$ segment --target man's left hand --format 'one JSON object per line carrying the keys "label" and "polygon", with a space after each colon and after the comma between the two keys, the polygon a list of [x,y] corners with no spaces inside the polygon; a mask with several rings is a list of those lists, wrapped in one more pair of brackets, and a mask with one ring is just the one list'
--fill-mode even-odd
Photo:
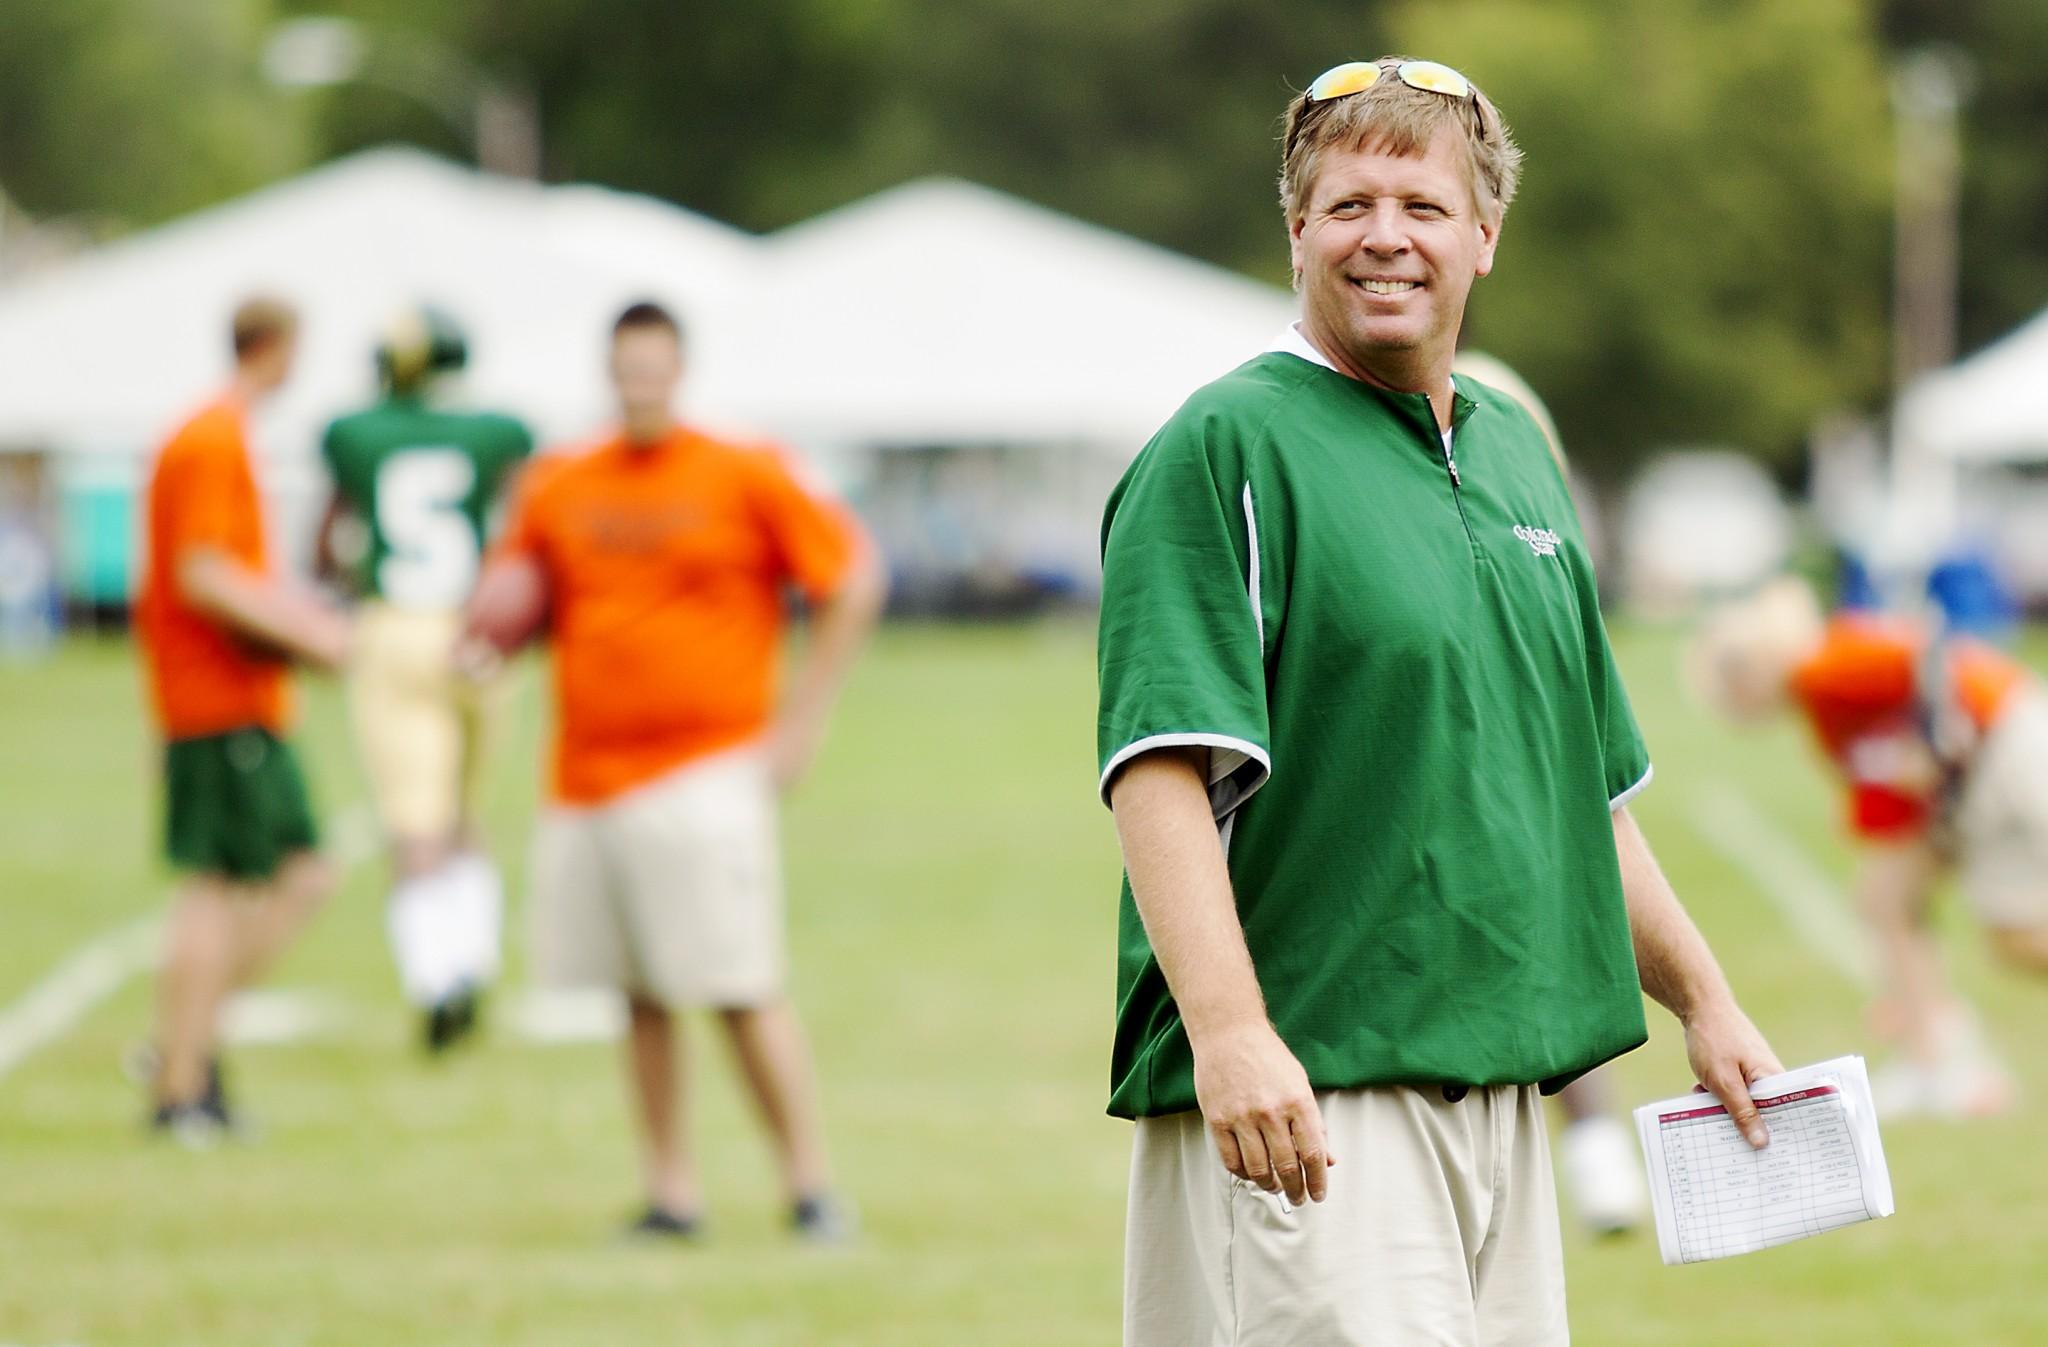
{"label": "man's left hand", "polygon": [[465,634],[458,639],[451,651],[450,670],[460,679],[479,684],[492,680],[504,670],[505,658],[497,647],[482,638]]}
{"label": "man's left hand", "polygon": [[1785,1070],[1765,1040],[1733,1000],[1718,1003],[1685,1019],[1686,1050],[1691,1068],[1702,1088],[1716,1096],[1751,1146],[1760,1149],[1767,1145],[1770,1137],[1749,1091],[1750,1083]]}

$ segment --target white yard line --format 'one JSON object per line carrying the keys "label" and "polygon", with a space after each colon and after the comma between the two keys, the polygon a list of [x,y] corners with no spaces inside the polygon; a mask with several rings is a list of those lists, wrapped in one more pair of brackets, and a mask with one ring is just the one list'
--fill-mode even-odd
{"label": "white yard line", "polygon": [[221,1008],[220,1033],[223,1042],[234,1045],[269,1045],[342,1037],[356,1015],[349,999],[320,989],[273,987],[239,991]]}
{"label": "white yard line", "polygon": [[33,1053],[63,1035],[121,987],[132,976],[154,965],[160,939],[161,913],[152,913],[114,928],[74,952],[0,1015],[0,1079]]}
{"label": "white yard line", "polygon": [[1695,792],[1689,818],[1694,828],[1723,858],[1743,872],[1771,903],[1810,950],[1860,988],[1871,989],[1876,983],[1876,960],[1866,934],[1837,884],[1815,863],[1808,851],[1756,807],[1746,796],[1725,781],[1711,781]]}
{"label": "white yard line", "polygon": [[600,989],[578,990],[531,988],[507,998],[501,1014],[505,1026],[516,1036],[532,1043],[551,1045],[615,1041],[623,1036],[627,1022],[624,1001],[617,993]]}
{"label": "white yard line", "polygon": [[[36,1052],[66,1034],[133,977],[154,967],[160,947],[162,910],[124,922],[78,948],[11,1005],[0,1011],[0,1080]],[[369,858],[377,848],[375,821],[367,806],[358,805],[338,813],[330,824],[330,855],[344,870]]]}

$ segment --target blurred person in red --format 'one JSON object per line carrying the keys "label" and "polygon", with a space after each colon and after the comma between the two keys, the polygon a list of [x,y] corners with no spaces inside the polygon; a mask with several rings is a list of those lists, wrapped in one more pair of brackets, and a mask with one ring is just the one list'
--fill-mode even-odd
{"label": "blurred person in red", "polygon": [[209,1144],[232,1126],[217,1058],[217,1015],[228,993],[254,980],[290,942],[335,885],[333,870],[317,853],[317,831],[301,771],[284,734],[289,719],[286,663],[293,660],[331,669],[343,663],[350,638],[345,619],[279,575],[269,552],[262,504],[249,449],[248,420],[253,408],[286,382],[294,360],[298,324],[292,307],[273,298],[252,298],[236,308],[231,327],[235,371],[228,386],[175,430],[152,464],[147,491],[147,538],[136,618],[155,718],[165,741],[166,855],[184,875],[171,909],[158,984],[153,1126],[191,1146]]}
{"label": "blurred person in red", "polygon": [[[701,1232],[702,1194],[690,1132],[677,1010],[715,1010],[773,1140],[794,1228],[805,1238],[830,1241],[850,1234],[850,1213],[832,1193],[808,1046],[787,994],[776,796],[802,776],[821,743],[831,706],[883,603],[885,584],[876,551],[848,510],[805,484],[778,449],[728,442],[677,422],[673,407],[684,364],[680,326],[661,306],[639,302],[616,320],[609,359],[622,425],[609,440],[571,460],[535,464],[472,603],[472,629],[504,647],[542,621],[556,658],[552,801],[537,826],[531,871],[534,956],[542,983],[619,989],[629,1006],[627,1065],[641,1138],[646,1207],[634,1231],[689,1239]],[[806,653],[777,706],[778,654],[792,585],[811,606]]]}
{"label": "blurred person in red", "polygon": [[1846,789],[1846,825],[1860,852],[1855,883],[1859,909],[1875,942],[1882,980],[1872,1024],[1903,1051],[1872,1080],[1880,1106],[1890,1112],[1967,1116],[1999,1112],[2013,1102],[2013,1084],[1980,1038],[1972,1016],[1948,979],[1929,920],[1936,887],[1953,872],[2000,961],[2028,973],[2048,974],[2048,696],[2024,666],[1992,647],[1906,616],[1853,609],[1824,616],[1810,586],[1784,577],[1711,616],[1689,652],[1693,683],[1722,714],[1744,721],[1796,707]]}

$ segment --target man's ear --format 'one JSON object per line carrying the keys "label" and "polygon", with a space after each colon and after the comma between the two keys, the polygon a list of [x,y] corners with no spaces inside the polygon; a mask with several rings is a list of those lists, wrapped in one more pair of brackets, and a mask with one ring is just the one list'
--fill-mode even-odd
{"label": "man's ear", "polygon": [[1504,213],[1497,203],[1491,203],[1481,209],[1479,221],[1482,245],[1475,269],[1476,277],[1485,277],[1492,271],[1504,217]]}
{"label": "man's ear", "polygon": [[1305,215],[1296,214],[1290,216],[1288,228],[1290,257],[1293,287],[1298,289],[1303,275],[1303,243],[1302,236],[1305,225]]}

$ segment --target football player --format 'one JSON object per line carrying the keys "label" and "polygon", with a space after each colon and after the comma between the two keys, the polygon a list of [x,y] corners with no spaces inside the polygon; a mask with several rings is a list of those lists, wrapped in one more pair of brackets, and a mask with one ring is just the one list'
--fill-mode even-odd
{"label": "football player", "polygon": [[459,1040],[475,1023],[480,995],[498,968],[503,885],[481,846],[476,797],[497,682],[488,671],[457,667],[455,649],[464,609],[476,580],[493,507],[533,444],[526,428],[511,416],[448,406],[447,383],[467,362],[466,338],[446,313],[423,306],[397,315],[375,350],[383,397],[370,409],[333,421],[322,445],[334,492],[322,533],[324,570],[348,570],[361,597],[349,683],[350,718],[390,852],[393,881],[388,907],[388,930],[404,993],[425,1014],[425,1043],[436,1052]]}

